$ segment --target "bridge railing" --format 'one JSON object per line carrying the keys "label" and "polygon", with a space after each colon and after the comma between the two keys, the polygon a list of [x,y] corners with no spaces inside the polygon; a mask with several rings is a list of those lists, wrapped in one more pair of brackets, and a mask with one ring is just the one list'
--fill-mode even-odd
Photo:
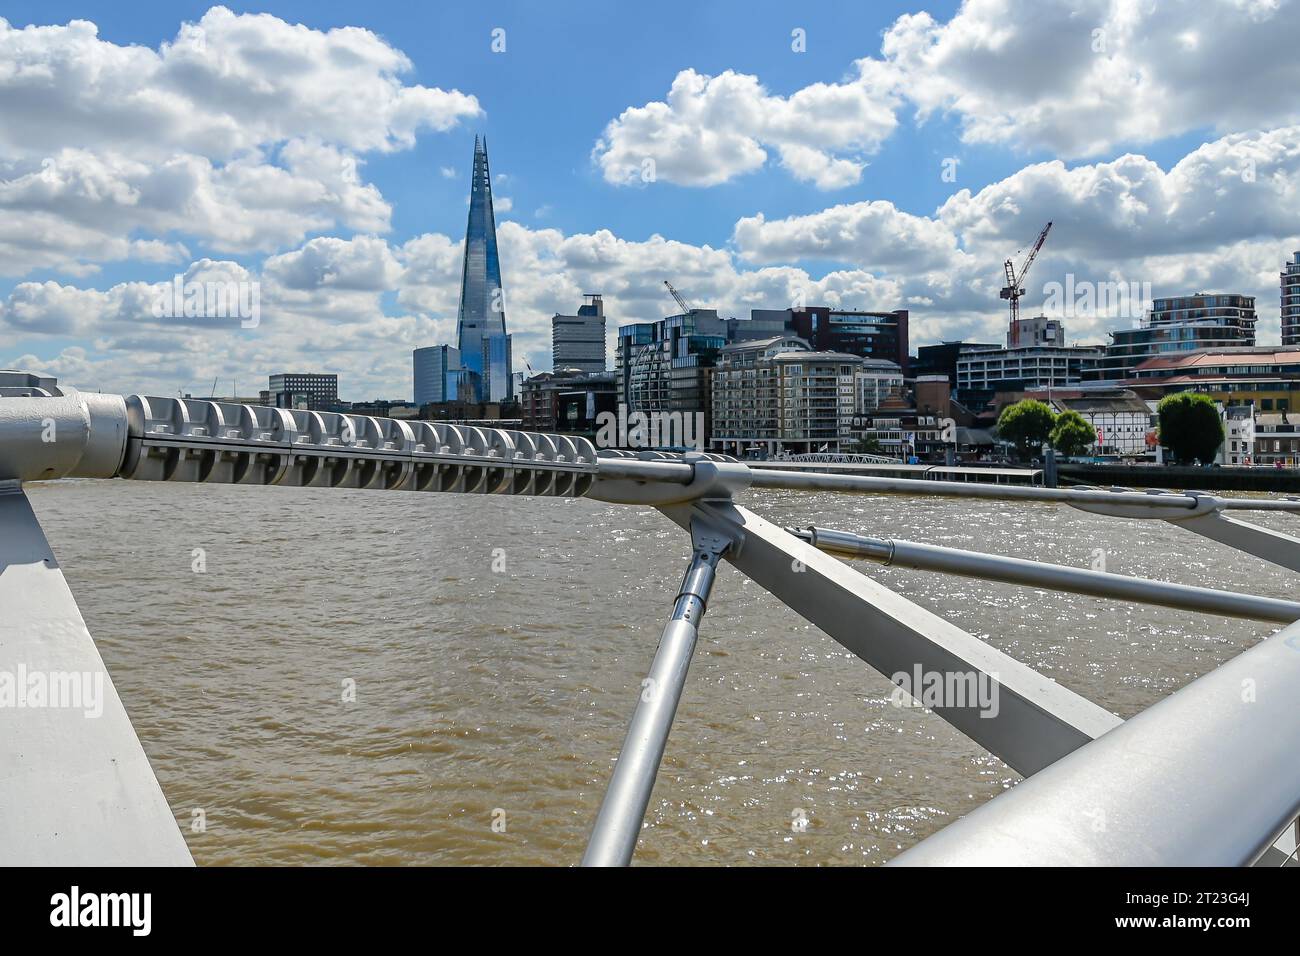
{"label": "bridge railing", "polygon": [[[1291,570],[1300,570],[1300,538],[1241,520],[1245,511],[1300,512],[1300,500],[1218,497],[1194,491],[1035,487],[758,469],[723,455],[601,452],[582,438],[498,429],[182,399],[84,393],[65,388],[0,389],[0,666],[15,662],[35,670],[104,675],[104,721],[75,720],[59,710],[5,715],[0,742],[0,857],[15,863],[189,863],[188,851],[23,489],[23,482],[73,477],[407,491],[574,496],[656,508],[690,535],[690,561],[650,668],[651,695],[640,694],[584,862],[600,865],[631,861],[719,564],[729,563],[885,676],[923,672],[946,682],[974,677],[999,695],[996,714],[969,698],[934,701],[932,711],[1029,779],[903,855],[899,863],[995,862],[1155,864],[1294,862],[1295,843],[1275,842],[1300,811],[1300,721],[1293,708],[1300,682],[1300,603],[816,528],[780,529],[736,502],[747,489],[965,498],[1062,505],[1122,519],[1162,520]],[[1127,722],[852,568],[840,557],[859,558],[984,579],[1290,624],[1282,631]]]}

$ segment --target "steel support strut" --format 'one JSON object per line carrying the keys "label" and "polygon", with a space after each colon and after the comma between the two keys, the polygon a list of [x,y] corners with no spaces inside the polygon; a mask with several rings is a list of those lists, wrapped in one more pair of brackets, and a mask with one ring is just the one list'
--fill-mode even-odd
{"label": "steel support strut", "polygon": [[[886,565],[941,572],[1032,587],[1051,589],[1235,617],[1289,623],[1300,620],[1300,603],[1296,602],[1159,581],[907,541],[879,538],[812,526],[806,530],[789,529],[792,533],[823,551],[877,561]],[[1233,520],[1210,517],[1201,520]]]}
{"label": "steel support strut", "polygon": [[[5,865],[50,866],[193,865],[184,838],[37,518],[17,481],[0,481],[0,673],[9,676],[14,694],[0,712],[0,862]],[[46,687],[39,699],[27,691]]]}
{"label": "steel support strut", "polygon": [[1027,777],[1122,723],[1121,719],[1017,661],[997,649],[749,511],[723,500],[660,509],[683,528],[705,514],[716,527],[734,529],[744,547],[727,553],[726,560],[774,596],[887,677],[941,677],[945,686],[961,681],[985,688],[997,707],[983,706],[974,693],[932,708],[936,714]]}
{"label": "steel support strut", "polygon": [[693,555],[677,595],[671,619],[665,627],[647,679],[641,683],[642,690],[582,862],[582,866],[625,866],[630,863],[683,689],[719,561],[733,542],[697,518],[691,524]]}

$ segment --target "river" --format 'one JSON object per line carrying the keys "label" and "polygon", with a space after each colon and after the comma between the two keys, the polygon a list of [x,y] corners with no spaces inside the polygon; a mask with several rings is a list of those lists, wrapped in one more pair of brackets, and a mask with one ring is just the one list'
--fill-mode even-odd
{"label": "river", "polygon": [[[655,511],[594,501],[77,480],[28,486],[29,494],[198,864],[575,864],[580,858],[635,699],[688,557],[685,535]],[[732,568],[720,572],[636,859],[647,864],[879,864],[1015,783],[1018,775],[929,712],[891,705],[889,682]],[[1272,626],[858,563],[862,571],[1121,716],[1131,715],[1276,630]],[[818,525],[1089,567],[1104,550],[1108,571],[1291,598],[1295,587],[1286,572],[1166,524],[1105,518],[1054,505],[751,491],[742,503],[778,524]],[[1271,527],[1294,530],[1296,518],[1256,516]]]}

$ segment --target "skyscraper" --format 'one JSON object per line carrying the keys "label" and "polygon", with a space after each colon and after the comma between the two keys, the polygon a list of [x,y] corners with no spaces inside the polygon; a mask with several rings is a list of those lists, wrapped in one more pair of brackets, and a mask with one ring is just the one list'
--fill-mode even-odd
{"label": "skyscraper", "polygon": [[458,323],[458,346],[462,367],[469,373],[478,401],[500,402],[513,396],[511,344],[505,329],[504,302],[496,235],[486,143],[475,136],[471,193],[464,253]]}
{"label": "skyscraper", "polygon": [[600,373],[606,371],[606,335],[602,296],[598,294],[585,294],[586,303],[579,307],[577,315],[554,314],[552,321],[553,369],[558,372],[567,368],[575,368],[587,373]]}
{"label": "skyscraper", "polygon": [[448,374],[460,368],[459,352],[456,348],[444,345],[413,349],[414,403],[419,406],[429,403],[456,400],[455,388],[448,390]]}

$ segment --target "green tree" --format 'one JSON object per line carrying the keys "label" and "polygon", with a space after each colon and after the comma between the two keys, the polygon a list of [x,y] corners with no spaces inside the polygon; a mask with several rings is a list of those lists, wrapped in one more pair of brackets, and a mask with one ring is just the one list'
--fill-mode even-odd
{"label": "green tree", "polygon": [[1060,453],[1068,457],[1082,454],[1095,442],[1096,434],[1091,425],[1078,413],[1072,410],[1066,410],[1057,417],[1050,434],[1050,444]]}
{"label": "green tree", "polygon": [[1188,392],[1166,395],[1158,404],[1158,434],[1161,444],[1168,448],[1176,462],[1190,462],[1197,460],[1205,464],[1211,463],[1224,440],[1224,432],[1219,413],[1212,400],[1206,395]]}
{"label": "green tree", "polygon": [[1000,438],[1015,444],[1019,458],[1026,458],[1048,440],[1051,434],[1055,417],[1049,406],[1040,401],[1027,399],[1005,407],[999,416],[996,428]]}

